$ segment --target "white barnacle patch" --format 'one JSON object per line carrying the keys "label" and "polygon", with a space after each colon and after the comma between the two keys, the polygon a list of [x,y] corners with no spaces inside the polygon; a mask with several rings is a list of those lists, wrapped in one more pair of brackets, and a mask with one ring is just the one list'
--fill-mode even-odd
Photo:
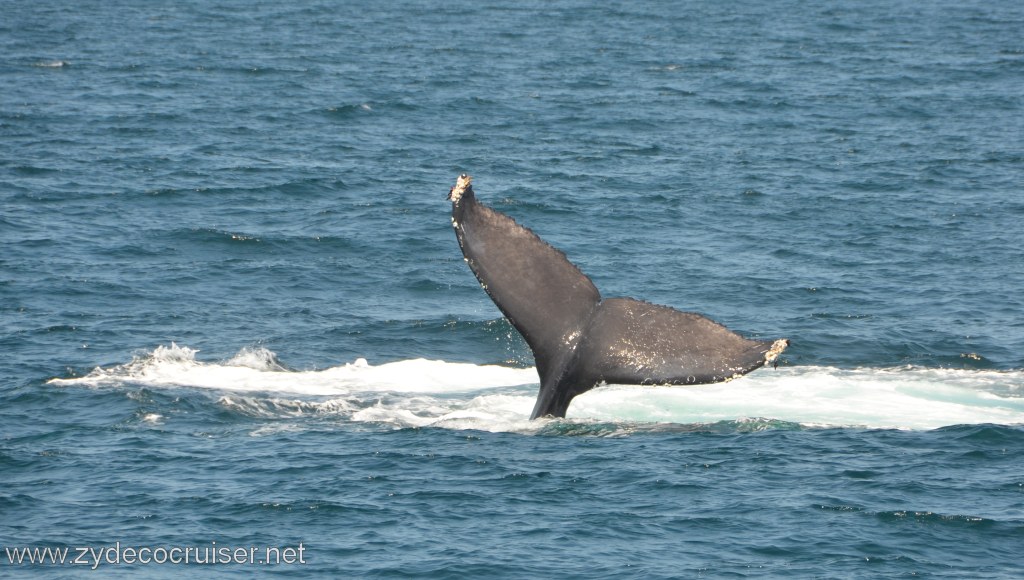
{"label": "white barnacle patch", "polygon": [[462,196],[469,187],[470,187],[472,179],[468,174],[463,174],[458,177],[455,186],[450,190],[449,198],[454,204],[458,204]]}
{"label": "white barnacle patch", "polygon": [[769,350],[765,355],[765,364],[769,364],[775,361],[775,360],[789,345],[789,339],[777,339]]}
{"label": "white barnacle patch", "polygon": [[457,229],[458,227],[458,223],[454,216],[453,217],[452,215],[451,220],[452,227]]}

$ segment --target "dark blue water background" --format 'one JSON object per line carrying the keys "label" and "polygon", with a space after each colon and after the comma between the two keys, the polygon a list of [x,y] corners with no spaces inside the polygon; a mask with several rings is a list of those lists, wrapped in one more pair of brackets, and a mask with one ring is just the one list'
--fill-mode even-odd
{"label": "dark blue water background", "polygon": [[[1024,9],[1017,2],[630,2],[303,2],[0,2],[0,546],[306,545],[306,564],[255,569],[295,577],[903,577],[1019,577],[1024,571],[1024,226]],[[596,392],[564,421],[526,422],[536,384],[496,379],[485,365],[531,367],[531,353],[478,286],[457,249],[444,196],[460,172],[472,173],[479,198],[534,229],[587,272],[606,296],[626,295],[704,313],[746,335],[792,339],[781,368],[692,396],[644,390]],[[105,565],[110,576],[248,575],[253,566]],[[0,575],[90,575],[88,567],[10,566],[0,552]],[[388,366],[423,358],[426,367]]]}

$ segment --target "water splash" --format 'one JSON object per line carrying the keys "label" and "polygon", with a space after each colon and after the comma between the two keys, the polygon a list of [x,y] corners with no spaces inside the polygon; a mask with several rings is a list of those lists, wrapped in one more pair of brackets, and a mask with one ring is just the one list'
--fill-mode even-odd
{"label": "water splash", "polygon": [[244,349],[226,362],[196,361],[196,350],[171,343],[112,368],[98,368],[84,377],[50,380],[50,385],[104,388],[132,387],[201,389],[222,392],[215,404],[242,415],[265,418],[288,418],[325,414],[345,422],[405,428],[433,427],[528,433],[580,432],[618,435],[670,426],[720,431],[725,424],[735,431],[777,428],[842,427],[929,429],[958,424],[1024,424],[1024,371],[930,369],[926,368],[848,369],[815,366],[766,369],[727,383],[686,387],[602,386],[574,399],[566,420],[528,421],[538,386],[535,369],[416,359],[373,365],[364,359],[322,370],[299,371],[286,369],[273,352],[261,347]]}

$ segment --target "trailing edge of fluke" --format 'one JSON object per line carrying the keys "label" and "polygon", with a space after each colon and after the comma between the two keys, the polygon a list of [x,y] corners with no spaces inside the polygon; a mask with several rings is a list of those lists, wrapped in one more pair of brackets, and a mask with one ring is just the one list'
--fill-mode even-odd
{"label": "trailing edge of fluke", "polygon": [[532,348],[541,385],[531,419],[545,416],[564,417],[572,398],[602,383],[650,385],[689,385],[728,381],[774,361],[789,344],[787,339],[768,341],[746,339],[704,316],[629,298],[602,298],[592,281],[560,252],[513,219],[477,201],[468,175],[462,174],[448,194],[452,205],[452,224],[465,259],[486,292]]}

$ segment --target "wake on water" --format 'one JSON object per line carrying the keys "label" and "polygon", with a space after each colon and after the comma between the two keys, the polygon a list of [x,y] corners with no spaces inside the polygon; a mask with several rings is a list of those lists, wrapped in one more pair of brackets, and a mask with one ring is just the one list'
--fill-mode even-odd
{"label": "wake on water", "polygon": [[227,362],[197,362],[196,350],[171,344],[118,366],[97,369],[82,377],[50,380],[57,386],[175,388],[207,389],[220,394],[217,404],[243,413],[272,416],[329,413],[349,422],[408,427],[435,427],[503,432],[537,433],[552,425],[616,424],[623,433],[647,425],[705,426],[728,422],[754,429],[779,426],[929,429],[962,424],[1024,424],[1024,371],[959,370],[909,367],[844,369],[816,366],[764,369],[727,383],[680,387],[607,385],[574,398],[566,419],[529,421],[538,385],[535,369],[417,359],[371,366],[365,359],[323,370],[297,371],[286,369],[271,351],[263,348],[244,349]]}

